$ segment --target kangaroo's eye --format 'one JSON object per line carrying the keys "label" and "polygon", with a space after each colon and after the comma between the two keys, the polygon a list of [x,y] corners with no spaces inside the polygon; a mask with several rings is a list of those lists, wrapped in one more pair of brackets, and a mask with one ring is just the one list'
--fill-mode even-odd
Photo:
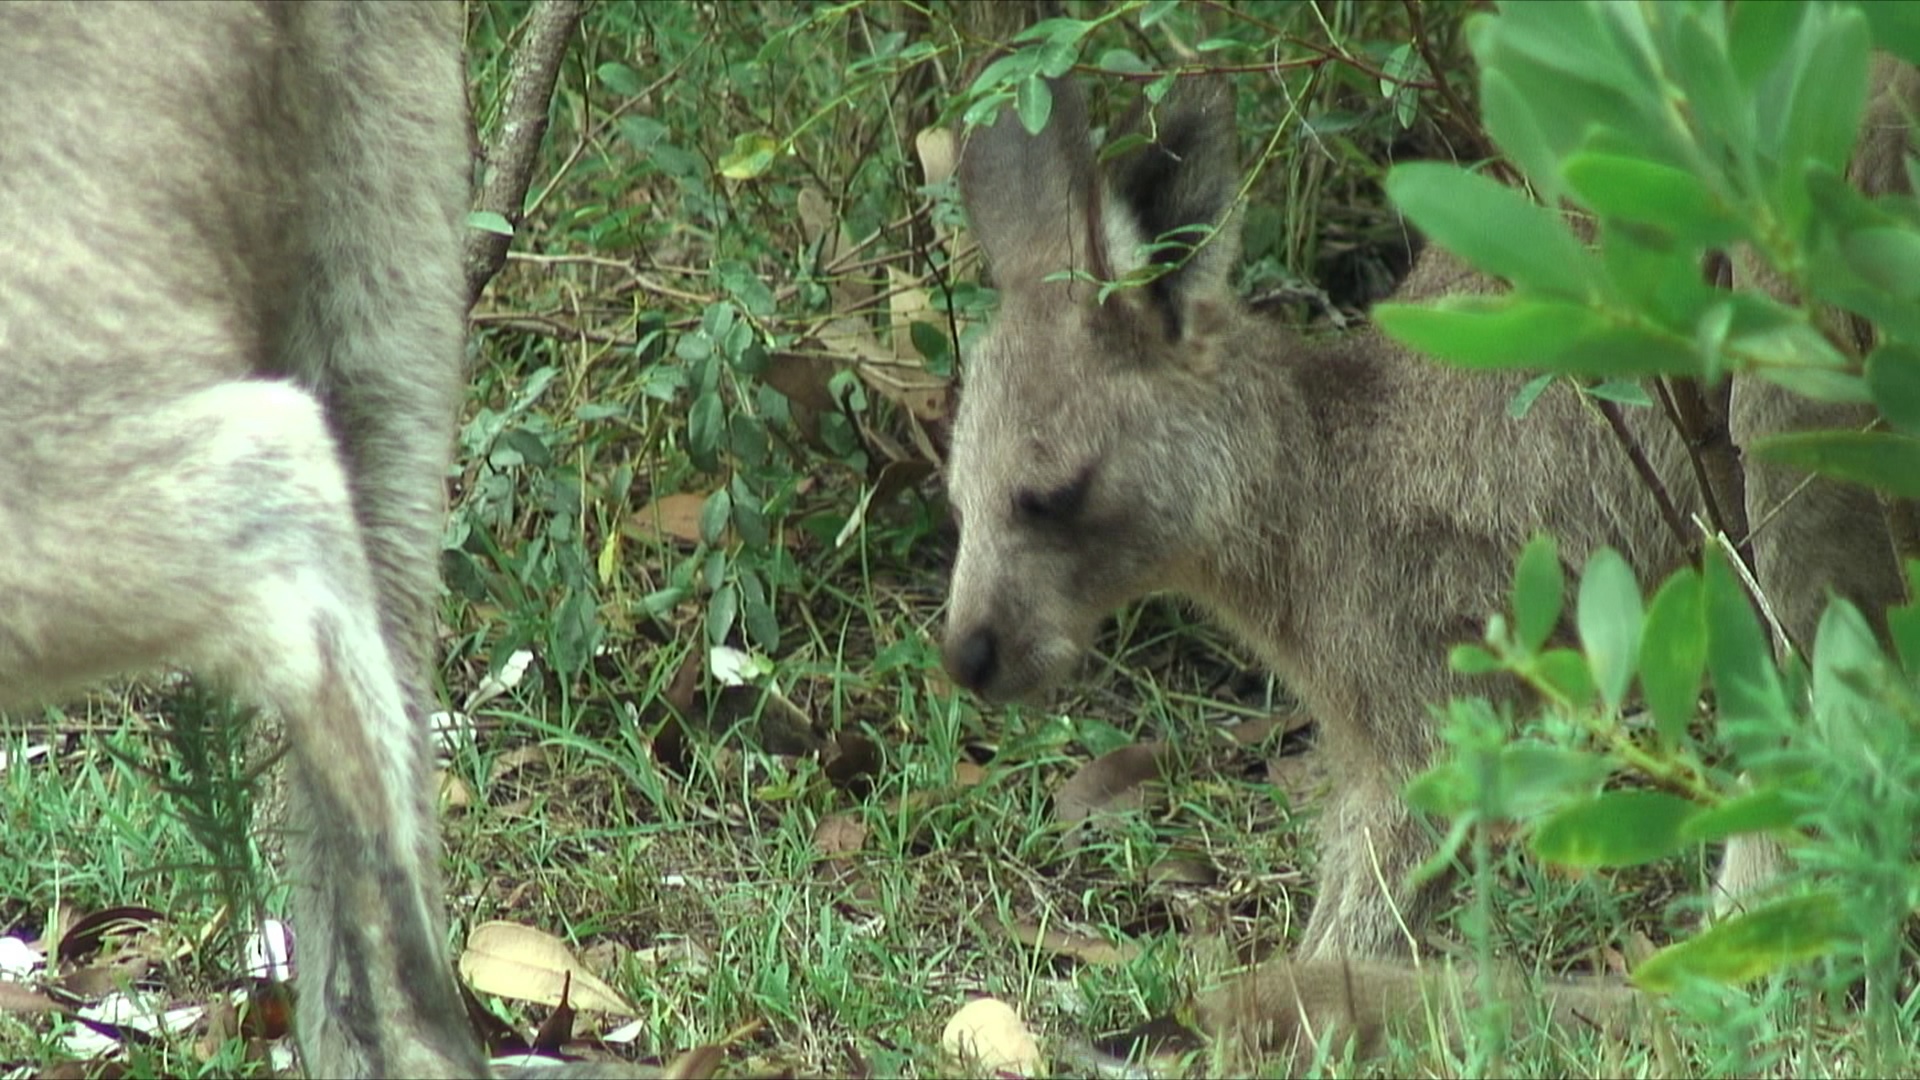
{"label": "kangaroo's eye", "polygon": [[1013,500],[1016,517],[1024,521],[1037,524],[1062,524],[1070,522],[1081,512],[1091,485],[1093,471],[1091,467],[1082,470],[1071,482],[1052,489],[1024,489],[1016,493]]}

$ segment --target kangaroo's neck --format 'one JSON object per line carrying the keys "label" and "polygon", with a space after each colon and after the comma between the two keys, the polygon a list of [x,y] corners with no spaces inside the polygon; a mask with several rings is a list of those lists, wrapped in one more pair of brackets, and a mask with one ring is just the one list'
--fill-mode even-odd
{"label": "kangaroo's neck", "polygon": [[1378,494],[1354,479],[1355,471],[1367,467],[1368,444],[1396,422],[1401,382],[1391,354],[1384,359],[1370,330],[1306,336],[1272,323],[1250,320],[1243,341],[1222,373],[1221,421],[1238,427],[1239,462],[1229,516],[1214,524],[1216,539],[1206,544],[1207,556],[1187,592],[1267,660],[1284,671],[1297,648],[1299,609],[1314,585],[1338,575],[1338,552],[1351,550],[1372,514],[1355,504]]}

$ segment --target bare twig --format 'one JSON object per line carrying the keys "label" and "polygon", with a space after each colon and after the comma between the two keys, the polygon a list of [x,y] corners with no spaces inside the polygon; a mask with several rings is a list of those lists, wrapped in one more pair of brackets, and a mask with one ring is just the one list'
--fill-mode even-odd
{"label": "bare twig", "polygon": [[[509,68],[501,121],[494,140],[483,150],[484,177],[475,208],[498,213],[517,229],[523,220],[523,206],[548,123],[552,95],[562,58],[584,10],[583,0],[545,0],[530,11],[525,34]],[[476,229],[469,234],[465,258],[469,305],[504,264],[511,237]]]}
{"label": "bare twig", "polygon": [[1693,534],[1677,510],[1663,482],[1646,457],[1644,451],[1628,428],[1616,402],[1595,397],[1593,401],[1606,421],[1645,486],[1653,496],[1664,520],[1674,535],[1690,552],[1696,550]]}
{"label": "bare twig", "polygon": [[1651,380],[1669,421],[1684,442],[1712,527],[1732,538],[1746,566],[1754,566],[1746,509],[1744,471],[1731,438],[1728,420],[1730,381],[1724,380],[1710,391],[1694,379],[1659,379]]}

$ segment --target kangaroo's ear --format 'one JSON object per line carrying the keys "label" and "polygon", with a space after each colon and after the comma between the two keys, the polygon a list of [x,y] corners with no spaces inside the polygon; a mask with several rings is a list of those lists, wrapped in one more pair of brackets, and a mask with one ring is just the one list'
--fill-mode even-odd
{"label": "kangaroo's ear", "polygon": [[958,167],[960,189],[973,231],[1002,288],[1030,286],[1061,270],[1080,269],[1100,274],[1103,260],[1091,228],[1097,219],[1098,187],[1084,97],[1071,78],[1048,80],[1053,102],[1049,120],[1039,135],[1029,135],[1013,109],[1003,109],[992,125],[973,131],[963,144]]}
{"label": "kangaroo's ear", "polygon": [[[1239,255],[1240,217],[1232,213],[1240,179],[1235,157],[1234,99],[1228,81],[1218,76],[1180,80],[1157,107],[1142,98],[1117,128],[1121,138],[1136,134],[1148,140],[1119,155],[1107,166],[1110,203],[1106,209],[1105,240],[1117,273],[1124,274],[1147,262],[1180,266],[1152,282],[1151,295],[1177,339],[1190,304],[1197,298],[1225,294]],[[1175,242],[1140,252],[1141,246]]]}

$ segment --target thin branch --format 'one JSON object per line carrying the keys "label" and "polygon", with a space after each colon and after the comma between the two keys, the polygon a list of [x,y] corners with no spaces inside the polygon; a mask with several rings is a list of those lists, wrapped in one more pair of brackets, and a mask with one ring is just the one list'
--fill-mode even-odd
{"label": "thin branch", "polygon": [[[501,121],[493,142],[483,150],[484,178],[475,209],[498,213],[517,230],[524,219],[524,203],[548,124],[553,92],[561,62],[584,10],[583,0],[545,0],[530,11],[525,34],[509,68]],[[482,230],[469,232],[465,260],[469,305],[504,265],[511,237]]]}
{"label": "thin branch", "polygon": [[1662,480],[1647,459],[1643,450],[1628,428],[1616,402],[1594,397],[1594,402],[1646,487],[1653,496],[1664,520],[1675,536],[1688,551],[1696,550],[1693,535],[1677,510]]}

